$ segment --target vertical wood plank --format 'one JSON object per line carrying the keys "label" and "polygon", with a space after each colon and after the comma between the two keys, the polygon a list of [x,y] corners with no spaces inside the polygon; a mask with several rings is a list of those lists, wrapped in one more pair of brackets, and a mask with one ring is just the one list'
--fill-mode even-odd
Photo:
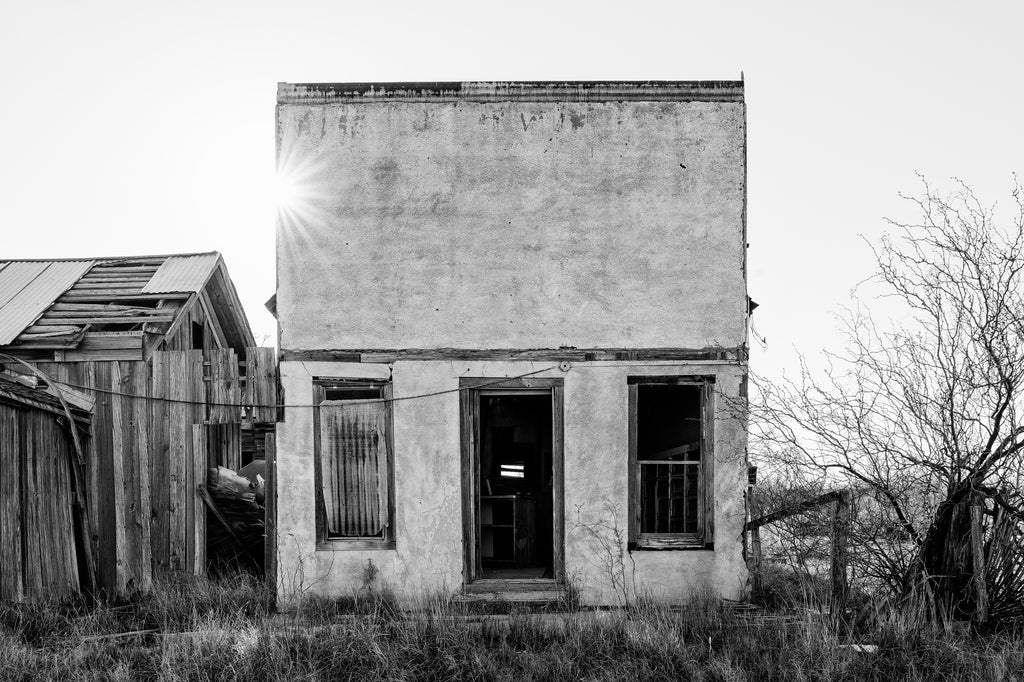
{"label": "vertical wood plank", "polygon": [[48,483],[49,490],[48,501],[52,523],[51,533],[52,541],[51,547],[52,551],[51,560],[53,565],[52,582],[48,589],[49,593],[59,598],[67,597],[77,591],[77,573],[73,551],[74,545],[71,533],[73,527],[69,512],[71,501],[70,489],[68,485],[67,467],[73,456],[70,431],[62,427],[52,415],[47,415],[47,435],[53,455]]}
{"label": "vertical wood plank", "polygon": [[151,403],[148,399],[150,390],[150,367],[144,362],[136,362],[133,380],[133,394],[138,397],[132,402],[132,415],[135,432],[133,440],[137,448],[137,464],[136,469],[137,489],[136,508],[134,517],[135,531],[138,541],[138,575],[139,586],[143,589],[150,589],[152,585],[152,561],[151,538],[152,504],[150,485],[150,459],[151,437],[149,432]]}
{"label": "vertical wood plank", "polygon": [[179,571],[189,568],[194,560],[194,492],[189,489],[194,480],[194,469],[192,459],[192,429],[196,411],[203,407],[192,404],[196,394],[195,380],[197,371],[201,385],[202,356],[200,351],[176,351],[168,354],[169,376],[168,396],[172,401],[168,403],[169,418],[169,474],[168,478],[169,498],[168,513],[169,543],[168,566],[170,570]]}
{"label": "vertical wood plank", "polygon": [[554,572],[556,580],[560,584],[565,582],[564,545],[565,522],[564,517],[564,390],[564,386],[553,386],[552,391],[552,455],[553,477],[553,527],[554,544],[553,551]]}
{"label": "vertical wood plank", "polygon": [[46,488],[49,477],[48,467],[49,459],[48,444],[45,439],[42,427],[43,417],[39,411],[30,411],[29,416],[32,431],[34,462],[34,525],[30,531],[38,545],[38,570],[41,590],[33,596],[40,598],[51,582],[50,574],[52,567],[49,531],[50,526],[48,498],[51,491]]}
{"label": "vertical wood plank", "polygon": [[188,399],[188,389],[187,358],[183,351],[175,351],[167,353],[168,367],[168,465],[168,504],[167,508],[168,522],[168,569],[172,571],[181,570],[186,552],[185,539],[185,524],[183,504],[185,480],[184,464],[187,454],[186,436],[191,441],[191,431],[189,417],[189,410],[184,402]]}
{"label": "vertical wood plank", "polygon": [[23,517],[22,535],[23,541],[23,582],[26,596],[37,597],[42,593],[42,582],[38,528],[39,522],[36,480],[36,450],[34,420],[31,414],[26,412],[20,415],[20,427],[24,435],[22,454],[21,480]]}
{"label": "vertical wood plank", "polygon": [[192,446],[192,425],[204,423],[208,413],[207,403],[209,399],[203,372],[204,355],[202,350],[193,350],[188,353],[188,367],[190,372],[189,399],[192,403],[191,416],[189,423],[189,437],[187,457],[185,464],[187,471],[187,485],[185,489],[186,521],[186,530],[188,542],[188,551],[185,569],[195,574],[202,574],[205,569],[205,544],[206,540],[205,507],[198,493],[198,484],[205,483],[206,459],[205,452],[200,459],[194,454]]}
{"label": "vertical wood plank", "polygon": [[96,523],[92,530],[97,537],[97,567],[99,587],[109,591],[116,589],[115,509],[110,487],[113,476],[113,449],[114,433],[112,423],[112,403],[111,362],[89,362],[89,374],[94,386],[102,390],[95,393],[93,425],[95,462],[93,466],[95,491],[92,497],[96,511]]}
{"label": "vertical wood plank", "polygon": [[[125,468],[126,450],[130,452],[131,442],[124,442],[129,432],[129,419],[126,414],[128,398],[111,395],[111,421],[112,435],[111,466],[112,476],[107,489],[112,499],[114,523],[114,542],[115,586],[118,593],[125,592],[130,567],[125,525],[126,491]],[[124,384],[121,363],[116,361],[110,363],[112,390],[124,393]]]}
{"label": "vertical wood plank", "polygon": [[[75,493],[73,482],[73,468],[76,464],[73,445],[66,437],[63,441],[64,445],[64,454],[62,458],[63,493],[62,516],[64,520],[62,524],[65,531],[62,543],[67,549],[69,576],[69,589],[76,592],[83,583],[78,568],[79,563],[77,550],[76,535],[76,526],[73,512]],[[80,433],[83,450],[88,453],[87,445],[88,439],[86,434]]]}
{"label": "vertical wood plank", "polygon": [[[97,442],[95,419],[96,412],[94,404],[90,426],[90,436],[82,441],[85,458],[85,463],[79,464],[76,457],[71,463],[72,486],[74,493],[74,507],[72,514],[75,522],[76,548],[81,554],[81,585],[90,594],[95,594],[99,588],[99,571],[97,562],[98,548],[98,539],[94,523],[96,503],[92,495],[90,473],[95,467]],[[77,362],[73,363],[61,363],[59,367],[59,376],[63,379],[84,386],[93,386],[94,382],[90,373],[92,363]],[[91,393],[94,400],[97,394]]]}
{"label": "vertical wood plank", "polygon": [[274,348],[255,347],[246,349],[247,365],[245,403],[253,405],[252,420],[259,422],[277,422],[277,371],[276,352]]}
{"label": "vertical wood plank", "polygon": [[162,351],[152,354],[151,396],[156,399],[151,401],[149,430],[150,438],[150,495],[152,508],[151,515],[151,551],[154,576],[169,569],[170,507],[170,406],[164,399],[170,396],[170,352]]}
{"label": "vertical wood plank", "polygon": [[207,352],[206,356],[209,363],[209,380],[207,384],[210,405],[208,413],[208,421],[212,423],[225,423],[240,422],[242,415],[242,409],[230,405],[241,405],[242,399],[237,357],[232,349],[215,349]]}
{"label": "vertical wood plank", "polygon": [[[201,497],[194,493],[192,503],[194,507],[193,538],[194,550],[190,569],[196,575],[204,575],[205,569],[206,553],[205,549],[206,537],[206,511]],[[192,427],[193,445],[193,479],[197,485],[206,483],[205,478],[208,441],[206,430],[209,426],[195,423]]]}
{"label": "vertical wood plank", "polygon": [[50,433],[54,454],[51,483],[52,491],[50,503],[54,522],[53,531],[53,559],[56,566],[57,582],[51,589],[51,593],[63,598],[68,596],[77,590],[73,556],[70,550],[74,547],[70,536],[71,520],[64,512],[70,507],[70,496],[65,472],[72,449],[65,446],[70,440],[70,431],[60,427],[51,416]]}
{"label": "vertical wood plank", "polygon": [[120,410],[122,423],[120,438],[122,443],[121,456],[122,499],[116,510],[121,528],[124,552],[120,559],[123,570],[118,578],[120,589],[131,589],[140,587],[140,533],[137,521],[139,514],[139,494],[138,463],[140,446],[137,441],[138,431],[135,421],[136,390],[135,386],[136,362],[122,361],[115,363],[121,376],[119,381],[113,381],[122,396],[118,397],[114,407]]}
{"label": "vertical wood plank", "polygon": [[18,416],[19,411],[0,405],[0,549],[0,599],[7,601],[20,601],[24,598],[23,579],[22,533],[22,511],[23,507],[21,489],[22,475],[20,469],[21,453],[24,447],[24,435]]}

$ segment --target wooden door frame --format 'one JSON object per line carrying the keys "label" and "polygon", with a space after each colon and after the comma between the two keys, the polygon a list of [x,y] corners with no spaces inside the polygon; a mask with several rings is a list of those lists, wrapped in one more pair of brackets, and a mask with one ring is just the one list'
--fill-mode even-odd
{"label": "wooden door frame", "polygon": [[510,391],[543,389],[550,391],[552,411],[552,510],[553,516],[552,553],[553,570],[556,583],[563,584],[565,579],[564,570],[564,382],[563,378],[533,378],[507,379],[488,377],[462,377],[460,382],[461,470],[463,525],[463,580],[466,585],[477,579],[480,498],[477,447],[477,435],[479,431],[479,408],[481,391],[490,390]]}

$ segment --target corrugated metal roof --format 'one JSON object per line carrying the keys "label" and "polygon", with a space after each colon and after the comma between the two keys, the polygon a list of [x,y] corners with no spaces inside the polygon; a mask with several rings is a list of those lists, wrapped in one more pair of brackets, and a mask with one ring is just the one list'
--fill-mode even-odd
{"label": "corrugated metal roof", "polygon": [[0,345],[9,344],[27,327],[33,323],[60,295],[70,287],[96,263],[92,260],[85,261],[11,262],[0,272]]}
{"label": "corrugated metal roof", "polygon": [[203,287],[220,258],[220,254],[216,252],[211,253],[168,257],[141,291],[145,293],[196,292]]}
{"label": "corrugated metal roof", "polygon": [[0,310],[30,282],[49,266],[49,262],[9,262],[0,264]]}

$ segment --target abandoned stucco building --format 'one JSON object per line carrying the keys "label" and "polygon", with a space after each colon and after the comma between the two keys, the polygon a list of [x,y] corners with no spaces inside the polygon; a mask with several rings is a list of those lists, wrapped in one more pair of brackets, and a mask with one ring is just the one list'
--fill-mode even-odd
{"label": "abandoned stucco building", "polygon": [[403,598],[439,593],[552,592],[571,581],[587,603],[614,603],[635,590],[669,602],[706,588],[736,598],[745,582],[740,536],[744,518],[745,379],[747,370],[745,107],[742,82],[320,84],[280,84],[277,95],[278,170],[297,190],[279,214],[277,240],[280,373],[288,407],[277,434],[277,587],[283,599],[302,589],[335,596],[362,587],[368,565]]}

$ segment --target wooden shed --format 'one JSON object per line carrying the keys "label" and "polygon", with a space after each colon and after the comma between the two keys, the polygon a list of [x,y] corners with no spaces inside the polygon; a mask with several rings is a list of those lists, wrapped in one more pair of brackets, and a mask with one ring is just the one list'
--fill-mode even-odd
{"label": "wooden shed", "polygon": [[95,399],[85,459],[85,493],[99,588],[112,592],[150,586],[155,575],[164,571],[203,572],[205,565],[206,510],[196,488],[205,482],[206,467],[219,464],[236,468],[258,454],[255,447],[276,422],[277,374],[274,348],[258,348],[220,253],[200,253],[163,256],[53,260],[0,261],[0,369],[11,374],[41,373],[54,390],[81,391]]}

